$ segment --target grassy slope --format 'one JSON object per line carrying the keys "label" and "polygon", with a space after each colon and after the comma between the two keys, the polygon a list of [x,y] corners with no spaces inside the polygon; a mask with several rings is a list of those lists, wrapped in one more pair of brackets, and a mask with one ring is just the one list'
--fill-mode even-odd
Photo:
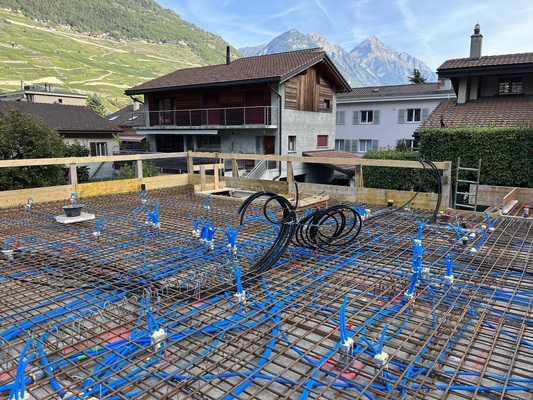
{"label": "grassy slope", "polygon": [[[21,79],[27,84],[37,84],[52,83],[55,89],[87,94],[97,94],[111,112],[131,102],[124,94],[124,90],[178,69],[205,64],[198,55],[194,54],[188,47],[165,44],[154,44],[135,42],[120,43],[102,38],[89,37],[67,30],[51,29],[28,18],[0,9],[0,92],[19,91]],[[225,54],[220,54],[220,63],[224,62]],[[17,43],[18,47],[13,47],[11,43]]]}

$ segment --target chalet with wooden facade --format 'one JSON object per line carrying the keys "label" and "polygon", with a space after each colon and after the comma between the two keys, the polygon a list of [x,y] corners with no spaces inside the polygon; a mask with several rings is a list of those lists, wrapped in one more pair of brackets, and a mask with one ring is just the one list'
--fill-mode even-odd
{"label": "chalet with wooden facade", "polygon": [[[225,64],[179,70],[124,91],[128,96],[144,101],[142,111],[133,111],[129,119],[137,135],[144,136],[152,149],[159,152],[204,151],[212,152],[299,155],[306,151],[334,149],[335,129],[335,113],[337,93],[351,90],[348,83],[321,48],[310,49],[230,60],[229,53]],[[283,179],[287,174],[278,163],[258,162],[254,167],[260,178]],[[294,172],[301,180],[314,181],[322,172],[302,164],[295,166]]]}
{"label": "chalet with wooden facade", "polygon": [[533,122],[533,53],[527,53],[485,56],[481,55],[483,37],[480,33],[480,27],[478,23],[471,38],[470,57],[447,60],[437,69],[438,77],[450,79],[457,98],[441,102],[418,128],[417,132],[427,127],[442,127],[453,128],[463,126],[485,127],[494,126],[531,126]]}

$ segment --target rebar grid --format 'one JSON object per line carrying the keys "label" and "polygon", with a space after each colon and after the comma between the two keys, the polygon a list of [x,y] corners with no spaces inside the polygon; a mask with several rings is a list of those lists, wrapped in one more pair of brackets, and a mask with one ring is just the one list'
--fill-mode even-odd
{"label": "rebar grid", "polygon": [[[332,253],[291,245],[272,269],[257,277],[243,274],[244,295],[238,296],[236,281],[239,269],[246,272],[272,245],[280,229],[265,219],[260,201],[249,213],[247,222],[239,229],[235,248],[221,231],[239,227],[236,202],[197,196],[184,188],[152,191],[145,196],[125,194],[78,200],[99,219],[65,226],[54,222],[64,203],[33,204],[31,210],[1,209],[2,231],[5,253],[0,262],[0,397],[36,399],[232,399],[309,399],[387,399],[391,398],[468,399],[475,398],[530,399],[533,388],[530,366],[533,355],[532,276],[529,270],[532,242],[531,223],[524,219],[492,221],[482,214],[471,214],[468,228],[455,224],[427,224],[430,215],[418,210],[391,212],[374,206],[356,240]],[[202,241],[194,234],[195,225],[215,229],[214,242]]]}

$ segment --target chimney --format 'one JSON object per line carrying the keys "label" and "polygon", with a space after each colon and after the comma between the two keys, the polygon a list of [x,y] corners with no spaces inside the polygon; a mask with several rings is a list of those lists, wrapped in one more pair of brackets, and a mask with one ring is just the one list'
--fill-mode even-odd
{"label": "chimney", "polygon": [[474,33],[471,37],[470,56],[470,61],[479,61],[481,57],[482,44],[482,40],[483,36],[480,33],[480,25],[476,24],[474,29]]}
{"label": "chimney", "polygon": [[226,65],[229,65],[231,61],[230,58],[230,48],[231,47],[227,46],[226,51]]}
{"label": "chimney", "polygon": [[437,83],[437,90],[442,90],[442,91],[451,89],[451,80],[447,78],[440,78]]}
{"label": "chimney", "polygon": [[140,102],[135,99],[134,98],[133,105],[133,111],[138,111],[140,107]]}

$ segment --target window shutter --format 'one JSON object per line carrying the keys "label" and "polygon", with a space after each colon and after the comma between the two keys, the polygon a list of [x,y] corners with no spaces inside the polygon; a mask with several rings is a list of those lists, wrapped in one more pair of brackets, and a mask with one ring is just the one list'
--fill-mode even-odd
{"label": "window shutter", "polygon": [[373,124],[379,124],[380,122],[380,110],[374,110],[373,113]]}
{"label": "window shutter", "polygon": [[372,150],[378,150],[379,142],[378,140],[372,140]]}
{"label": "window shutter", "polygon": [[353,111],[353,120],[352,124],[354,125],[359,124],[359,111]]}
{"label": "window shutter", "polygon": [[351,140],[351,153],[357,153],[358,151],[358,140]]}
{"label": "window shutter", "polygon": [[90,142],[90,155],[92,156],[96,156],[97,154],[96,147],[96,143],[94,142]]}
{"label": "window shutter", "polygon": [[337,125],[344,125],[345,123],[345,111],[337,111],[336,116],[337,122],[336,120]]}
{"label": "window shutter", "polygon": [[398,124],[404,124],[405,122],[405,109],[399,109],[398,112]]}
{"label": "window shutter", "polygon": [[428,108],[424,108],[422,109],[421,118],[421,122],[425,120],[428,116],[429,114],[429,110]]}

